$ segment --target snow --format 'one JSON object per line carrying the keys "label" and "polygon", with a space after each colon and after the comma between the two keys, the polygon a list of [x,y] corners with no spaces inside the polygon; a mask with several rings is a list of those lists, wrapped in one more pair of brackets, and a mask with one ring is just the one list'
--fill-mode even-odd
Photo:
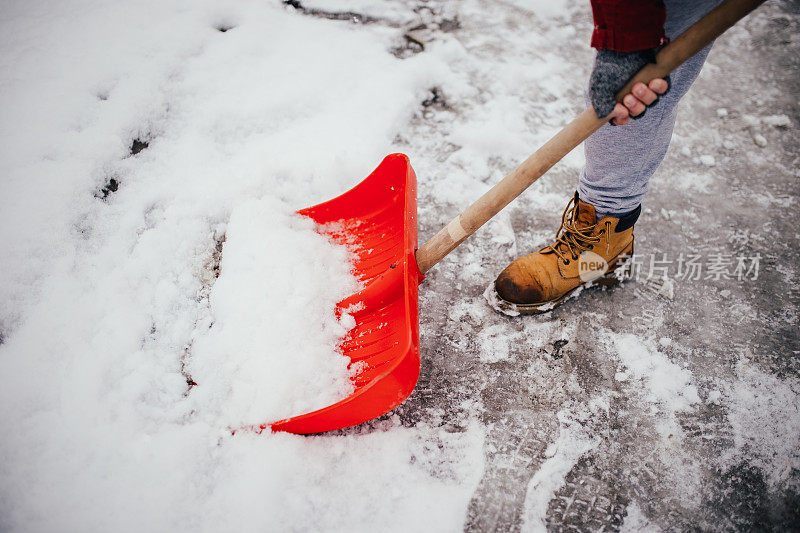
{"label": "snow", "polygon": [[767,481],[774,490],[799,489],[800,483],[796,475],[800,467],[800,381],[795,378],[782,379],[765,373],[745,359],[737,363],[736,371],[738,379],[726,392],[730,399],[731,420],[737,456],[745,456],[768,472]]}
{"label": "snow", "polygon": [[210,292],[210,322],[199,325],[186,369],[195,381],[201,384],[193,394],[208,407],[219,404],[216,409],[232,428],[260,424],[326,407],[347,396],[352,390],[347,367],[349,360],[335,351],[335,347],[349,329],[334,317],[335,304],[356,291],[358,286],[350,271],[350,259],[345,248],[336,246],[315,232],[314,223],[291,212],[272,198],[266,198],[246,201],[234,207],[227,227],[220,268],[221,274]]}
{"label": "snow", "polygon": [[[357,528],[384,529],[433,527],[442,531],[459,526],[481,468],[482,431],[474,425],[453,434],[422,424],[410,429],[391,418],[370,434],[311,437],[231,432],[243,426],[268,422],[332,403],[349,392],[347,360],[335,350],[348,325],[335,320],[334,303],[355,290],[347,249],[335,247],[292,211],[339,195],[372,170],[429,85],[430,60],[424,56],[401,61],[388,53],[382,33],[355,31],[297,15],[279,3],[151,2],[124,3],[29,3],[6,6],[3,21],[0,223],[4,253],[0,259],[0,428],[0,530],[162,531]],[[399,526],[392,513],[407,517]]]}
{"label": "snow", "polygon": [[[599,438],[589,436],[583,426],[586,420],[575,419],[572,411],[561,411],[558,416],[560,424],[558,439],[549,445],[545,451],[546,459],[529,482],[527,489],[523,513],[523,529],[527,531],[546,531],[546,524],[545,520],[549,502],[554,496],[556,491],[564,484],[566,475],[580,458],[599,444]],[[596,408],[599,403],[591,406]]]}
{"label": "snow", "polygon": [[701,156],[700,155],[699,160],[703,165],[708,166],[715,166],[716,162],[715,158],[711,155],[706,154]]}
{"label": "snow", "polygon": [[486,363],[491,363],[509,359],[509,340],[504,328],[500,323],[483,328],[478,334],[478,341],[480,344],[479,358]]}
{"label": "snow", "polygon": [[762,135],[760,134],[756,134],[753,136],[753,140],[756,145],[763,148],[767,146],[768,142],[766,138]]}
{"label": "snow", "polygon": [[721,396],[721,392],[718,390],[710,390],[707,396],[707,402],[712,403],[716,403],[720,400]]}
{"label": "snow", "polygon": [[699,173],[690,171],[686,171],[675,177],[674,184],[677,187],[682,189],[691,190],[702,193],[707,193],[712,180],[708,174],[704,173]]}
{"label": "snow", "polygon": [[788,116],[784,114],[774,115],[765,116],[761,117],[761,122],[767,125],[780,128],[787,128],[791,126],[791,120]]}
{"label": "snow", "polygon": [[633,335],[627,334],[615,336],[611,339],[617,350],[622,368],[626,377],[630,376],[643,383],[646,388],[646,394],[651,402],[660,406],[668,413],[689,409],[692,404],[699,402],[699,398],[696,386],[691,382],[693,381],[691,372],[670,361],[666,356],[657,350],[647,345],[639,338]]}
{"label": "snow", "polygon": [[623,533],[658,533],[663,531],[661,528],[649,521],[644,513],[636,502],[633,502],[627,509],[627,515],[622,528],[619,530]]}
{"label": "snow", "polygon": [[496,311],[505,315],[512,317],[520,316],[521,314],[516,306],[508,302],[502,301],[496,291],[494,285],[494,281],[492,281],[486,288],[483,293],[484,298],[489,306]]}

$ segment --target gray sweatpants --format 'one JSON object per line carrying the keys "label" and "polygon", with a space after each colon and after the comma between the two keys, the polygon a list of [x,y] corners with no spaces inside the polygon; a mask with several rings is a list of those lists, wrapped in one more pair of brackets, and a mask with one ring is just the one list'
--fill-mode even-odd
{"label": "gray sweatpants", "polygon": [[[657,104],[647,110],[644,116],[623,126],[605,125],[584,143],[586,163],[578,181],[580,198],[594,206],[598,216],[617,215],[629,212],[639,205],[647,191],[649,180],[664,158],[670,143],[677,112],[677,105],[697,77],[710,50],[710,44],[671,73],[671,87],[667,94],[659,98]],[[665,30],[667,37],[674,39],[722,0],[665,0],[667,11]],[[587,106],[591,105],[587,97]]]}

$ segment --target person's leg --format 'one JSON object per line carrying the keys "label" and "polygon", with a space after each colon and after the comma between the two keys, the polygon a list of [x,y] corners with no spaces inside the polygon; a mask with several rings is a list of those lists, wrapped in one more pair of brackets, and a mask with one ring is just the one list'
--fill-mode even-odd
{"label": "person's leg", "polygon": [[[709,50],[710,45],[673,72],[671,90],[639,120],[634,120],[623,126],[604,126],[585,142],[587,164],[581,175],[579,193],[569,203],[554,243],[517,259],[502,271],[486,295],[491,305],[500,311],[512,315],[537,314],[553,310],[588,281],[598,285],[617,284],[630,264],[627,260],[634,251],[633,229],[640,211],[639,207],[651,176],[662,160],[668,148],[676,115],[676,105],[698,75]],[[666,0],[667,12],[666,33],[674,39],[721,0]]]}
{"label": "person's leg", "polygon": [[[686,93],[698,75],[711,48],[710,44],[670,74],[671,86],[667,94],[660,97],[657,104],[647,110],[643,117],[622,126],[605,125],[584,143],[586,164],[580,175],[578,191],[581,199],[595,207],[598,218],[609,215],[615,216],[632,211],[640,204],[647,190],[649,180],[665,156],[671,139],[679,101]],[[674,39],[718,4],[721,0],[666,0],[667,14],[665,29],[667,36]]]}

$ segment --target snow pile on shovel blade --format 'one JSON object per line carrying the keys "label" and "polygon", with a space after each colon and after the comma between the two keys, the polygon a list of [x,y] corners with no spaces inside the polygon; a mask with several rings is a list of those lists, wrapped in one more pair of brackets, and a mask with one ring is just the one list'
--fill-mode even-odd
{"label": "snow pile on shovel blade", "polygon": [[336,302],[356,291],[358,285],[349,272],[351,264],[346,250],[333,244],[315,232],[313,221],[287,212],[285,207],[270,198],[242,203],[234,209],[227,229],[219,277],[210,294],[211,314],[207,332],[198,332],[187,368],[190,375],[200,385],[193,392],[202,401],[215,405],[222,417],[234,427],[266,423],[331,405],[352,391],[347,365],[350,359],[334,351],[336,346],[347,330],[334,316]]}

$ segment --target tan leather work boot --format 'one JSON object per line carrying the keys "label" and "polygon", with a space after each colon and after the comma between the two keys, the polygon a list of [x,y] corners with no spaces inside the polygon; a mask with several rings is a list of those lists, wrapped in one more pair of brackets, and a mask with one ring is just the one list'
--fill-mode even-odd
{"label": "tan leather work boot", "polygon": [[494,284],[495,295],[487,293],[487,297],[494,306],[507,314],[537,314],[552,310],[559,305],[583,285],[613,285],[622,280],[629,271],[634,243],[633,227],[640,213],[640,207],[622,217],[606,216],[597,221],[594,206],[580,200],[577,191],[563,213],[561,226],[557,232],[555,242],[534,253],[528,254],[512,262],[499,276]]}

